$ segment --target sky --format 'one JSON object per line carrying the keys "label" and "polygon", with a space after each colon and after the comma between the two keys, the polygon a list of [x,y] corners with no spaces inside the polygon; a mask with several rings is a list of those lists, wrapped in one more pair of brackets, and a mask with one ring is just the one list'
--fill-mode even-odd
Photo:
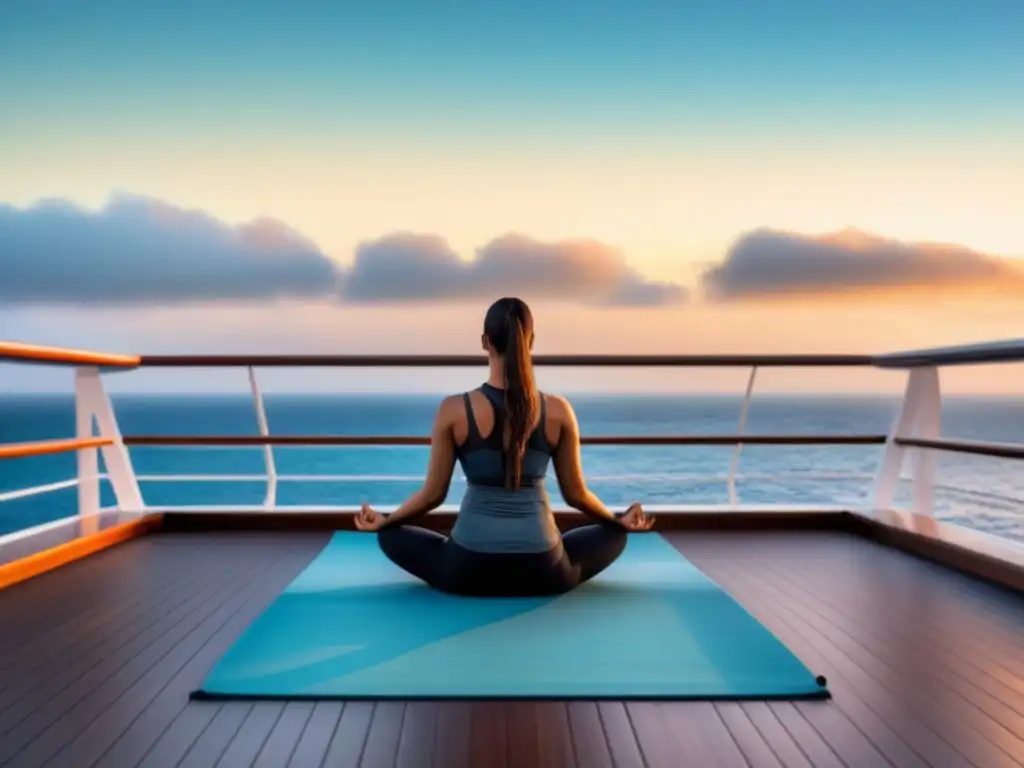
{"label": "sky", "polygon": [[[583,2],[155,3],[98,1],[0,4],[0,338],[131,352],[475,352],[486,305],[503,294],[521,294],[537,311],[538,352],[873,352],[1020,337],[1024,326],[1024,243],[1019,186],[1024,174],[1024,6],[1018,0],[691,2]],[[735,390],[744,386],[742,371],[590,374],[550,372],[551,385],[570,389]],[[269,375],[283,389],[444,390],[465,385],[465,371],[424,374],[301,371]],[[875,372],[779,371],[765,375],[768,388],[803,391],[892,391],[900,377]],[[155,377],[146,372],[119,377],[115,386],[142,389],[234,388],[232,375],[197,372]],[[964,392],[1020,392],[1020,367],[951,371],[948,386]],[[59,371],[0,365],[0,391],[63,388],[68,378]]]}

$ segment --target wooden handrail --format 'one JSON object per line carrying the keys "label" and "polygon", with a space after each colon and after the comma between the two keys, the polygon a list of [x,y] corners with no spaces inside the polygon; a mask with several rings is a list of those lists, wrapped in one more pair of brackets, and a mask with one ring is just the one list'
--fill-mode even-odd
{"label": "wooden handrail", "polygon": [[1024,362],[1024,338],[1004,341],[906,351],[874,356],[873,366],[884,369],[905,369],[928,366],[943,366]]}
{"label": "wooden handrail", "polygon": [[106,438],[85,438],[83,439],[60,439],[14,443],[0,444],[0,459],[6,459],[23,458],[74,451],[110,445],[113,441]]}
{"label": "wooden handrail", "polygon": [[895,442],[899,445],[938,450],[948,452],[1014,459],[1024,459],[1024,443],[993,443],[968,440],[896,438]]}
{"label": "wooden handrail", "polygon": [[136,355],[125,355],[29,344],[7,341],[0,341],[0,361],[71,365],[90,365],[102,367],[133,368],[139,364],[140,357]]}
{"label": "wooden handrail", "polygon": [[[266,445],[299,446],[423,445],[430,445],[430,436],[372,435],[190,435],[131,435],[123,437],[124,444],[132,446],[261,446]],[[580,436],[583,445],[678,445],[735,445],[741,443],[751,445],[876,445],[887,441],[884,434],[866,434],[856,435],[834,434],[830,435],[636,435]]]}
{"label": "wooden handrail", "polygon": [[[140,367],[413,367],[486,367],[488,358],[480,355],[142,355],[139,361]],[[563,354],[559,355],[535,355],[532,359],[535,366],[581,367],[818,367],[870,366],[873,358],[867,355],[816,354],[776,355],[644,355]]]}
{"label": "wooden handrail", "polygon": [[[582,367],[871,367],[886,369],[939,365],[953,365],[1024,361],[1024,338],[956,347],[948,347],[874,355],[840,354],[740,354],[650,355],[568,354],[537,355],[532,359],[537,366]],[[266,355],[127,355],[0,341],[0,360],[57,364],[94,365],[113,368],[162,367],[476,367],[485,365],[486,359],[480,355]]]}

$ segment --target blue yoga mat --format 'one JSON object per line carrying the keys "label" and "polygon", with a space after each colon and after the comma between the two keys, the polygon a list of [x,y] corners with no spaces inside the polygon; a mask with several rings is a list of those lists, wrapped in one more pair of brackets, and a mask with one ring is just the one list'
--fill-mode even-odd
{"label": "blue yoga mat", "polygon": [[631,535],[623,556],[595,579],[569,594],[542,598],[473,598],[444,595],[422,584],[392,564],[378,549],[375,535],[339,531],[317,557],[239,639],[213,669],[195,698],[464,698],[715,699],[827,697],[827,688],[772,634],[658,534]]}

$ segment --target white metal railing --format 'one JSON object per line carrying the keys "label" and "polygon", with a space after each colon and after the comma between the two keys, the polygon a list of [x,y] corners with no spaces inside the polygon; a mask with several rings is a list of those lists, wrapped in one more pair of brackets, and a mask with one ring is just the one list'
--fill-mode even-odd
{"label": "white metal railing", "polygon": [[[95,355],[75,352],[62,359],[53,349],[45,360],[10,352],[20,345],[0,344],[0,358],[75,365],[76,439],[102,438],[105,444],[77,449],[77,477],[0,494],[0,502],[32,497],[77,486],[78,515],[0,537],[0,554],[5,543],[30,537],[36,532],[98,516],[116,515],[118,519],[190,507],[147,507],[139,483],[198,482],[265,482],[267,491],[261,506],[234,505],[218,508],[196,505],[201,510],[348,511],[353,506],[280,506],[276,500],[280,482],[418,481],[421,475],[330,475],[278,474],[267,416],[254,365],[246,365],[260,438],[267,438],[263,445],[265,473],[249,475],[138,475],[105,388],[100,366],[129,369],[145,363],[145,358]],[[935,449],[956,449],[939,445],[942,398],[938,368],[943,365],[1024,361],[1024,340],[991,344],[903,353],[868,359],[864,364],[883,368],[908,370],[907,384],[897,416],[884,440],[884,449],[875,475],[827,473],[740,474],[739,467],[743,446],[756,439],[744,433],[759,366],[772,365],[773,360],[759,358],[752,363],[738,358],[724,358],[726,365],[748,364],[750,374],[740,410],[738,429],[728,473],[723,475],[667,474],[674,482],[686,484],[725,481],[729,505],[656,505],[649,508],[662,513],[695,509],[757,510],[794,509],[794,505],[741,505],[736,482],[789,479],[875,482],[864,487],[862,511],[892,509],[908,453],[911,457],[914,513],[932,515],[936,488],[971,494],[970,490],[935,483]],[[655,480],[663,475],[615,475],[590,477],[591,481]],[[100,507],[100,485],[109,480],[116,502],[112,508]],[[676,365],[715,365],[716,360],[677,358]],[[985,453],[986,446],[999,449],[997,444],[975,443],[973,453]],[[1002,446],[1003,454],[1020,449],[1024,458],[1024,446]],[[843,509],[847,506],[808,505],[815,509]],[[101,452],[107,473],[98,472]],[[912,445],[915,440],[934,445]]]}

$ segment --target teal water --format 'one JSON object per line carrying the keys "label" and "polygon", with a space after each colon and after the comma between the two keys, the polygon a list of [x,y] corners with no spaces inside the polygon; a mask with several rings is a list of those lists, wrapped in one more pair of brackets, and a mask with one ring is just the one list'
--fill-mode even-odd
{"label": "teal water", "polygon": [[[587,446],[583,460],[593,488],[608,504],[726,503],[725,480],[694,480],[694,476],[726,476],[733,451],[731,446],[648,447]],[[397,504],[417,488],[426,463],[426,447],[275,447],[274,452],[279,474],[346,475],[342,482],[282,482],[278,491],[280,504]],[[739,497],[743,503],[859,503],[870,483],[854,475],[875,472],[881,448],[874,446],[745,446],[740,463]],[[271,432],[282,434],[428,434],[438,400],[437,396],[349,395],[267,395],[266,404]],[[732,434],[737,431],[740,397],[618,396],[573,397],[584,434]],[[937,476],[940,484],[973,490],[970,496],[943,487],[937,490],[938,516],[998,534],[1024,538],[1024,466],[1014,461],[939,453]],[[251,398],[245,395],[198,396],[116,395],[113,400],[124,434],[258,434]],[[853,397],[755,396],[747,422],[748,433],[874,433],[887,431],[898,406],[897,398]],[[261,448],[141,448],[130,451],[138,474],[258,474],[264,472]],[[73,401],[67,396],[0,396],[0,442],[66,437],[74,435]],[[948,436],[1003,441],[1024,440],[1024,410],[1017,399],[950,399],[944,404],[943,433]],[[199,504],[260,504],[266,489],[261,482],[145,482],[141,486],[147,503],[158,505]],[[0,503],[0,534],[74,514],[76,503],[74,488],[41,496]],[[73,454],[0,461],[0,492],[72,478],[76,474]],[[788,472],[842,475],[846,480],[782,477]],[[455,481],[447,503],[458,503],[463,487]],[[104,489],[105,503],[114,503],[108,488]],[[558,500],[557,488],[551,483],[552,498]]]}

